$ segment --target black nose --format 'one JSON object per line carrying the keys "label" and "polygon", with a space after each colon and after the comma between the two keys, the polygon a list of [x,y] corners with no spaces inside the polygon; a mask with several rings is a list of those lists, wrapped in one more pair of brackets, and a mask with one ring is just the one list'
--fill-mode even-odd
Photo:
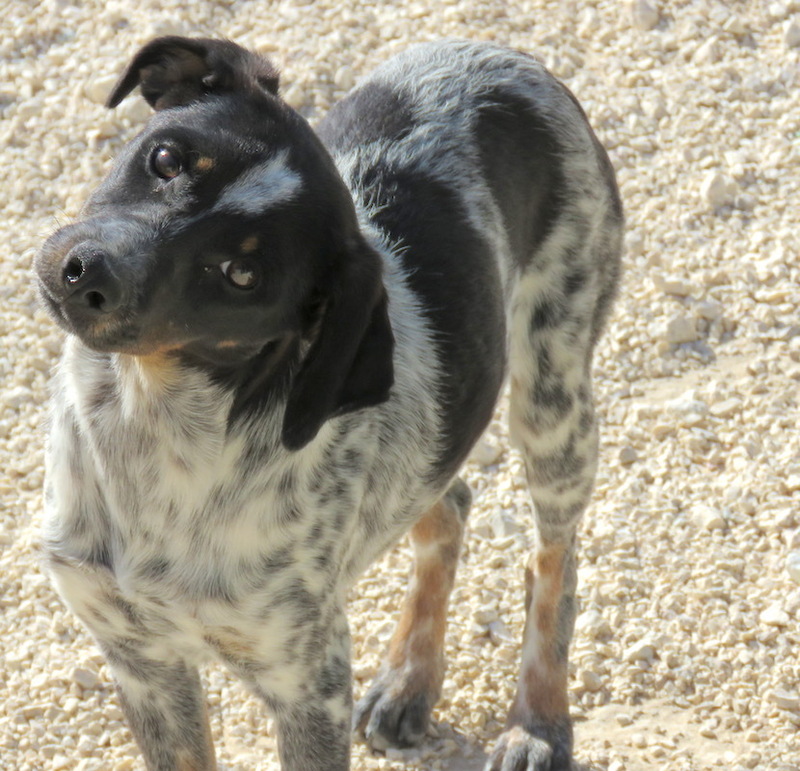
{"label": "black nose", "polygon": [[84,245],[78,245],[69,252],[62,265],[62,278],[68,304],[86,311],[98,313],[111,313],[119,307],[122,299],[122,286],[111,267],[109,255],[96,247]]}

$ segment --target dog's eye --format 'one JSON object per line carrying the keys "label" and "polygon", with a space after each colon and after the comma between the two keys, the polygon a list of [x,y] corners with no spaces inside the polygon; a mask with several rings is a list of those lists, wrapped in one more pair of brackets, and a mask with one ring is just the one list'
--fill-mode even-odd
{"label": "dog's eye", "polygon": [[227,280],[235,287],[239,289],[251,289],[255,286],[258,280],[258,273],[252,261],[247,259],[235,259],[221,263],[219,266]]}
{"label": "dog's eye", "polygon": [[179,154],[170,148],[162,147],[158,147],[154,152],[151,160],[153,171],[161,178],[167,180],[173,179],[179,175],[183,169],[182,160]]}

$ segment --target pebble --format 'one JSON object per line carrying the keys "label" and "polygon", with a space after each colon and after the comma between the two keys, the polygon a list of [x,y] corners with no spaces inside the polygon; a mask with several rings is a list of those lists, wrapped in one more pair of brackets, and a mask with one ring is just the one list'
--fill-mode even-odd
{"label": "pebble", "polygon": [[698,337],[695,319],[688,316],[679,315],[670,319],[667,323],[664,330],[664,337],[667,342],[671,344],[677,345],[696,341]]}
{"label": "pebble", "polygon": [[355,85],[355,76],[351,67],[347,66],[342,66],[335,71],[334,78],[334,83],[343,90],[349,91]]}
{"label": "pebble", "polygon": [[496,621],[499,619],[497,608],[490,607],[476,609],[473,613],[473,619],[478,625],[487,626],[491,623]]}
{"label": "pebble", "polygon": [[651,643],[644,641],[640,641],[628,647],[623,654],[623,659],[627,662],[631,663],[643,661],[650,663],[654,660],[656,652],[655,648]]}
{"label": "pebble", "polygon": [[98,77],[89,81],[85,87],[85,93],[88,99],[96,104],[104,105],[107,99],[118,79],[118,75],[107,75]]}
{"label": "pebble", "polygon": [[800,712],[800,696],[797,691],[792,691],[777,688],[770,692],[769,697],[770,701],[780,708],[790,711],[796,712]]}
{"label": "pebble", "polygon": [[697,290],[696,284],[688,280],[678,276],[655,274],[653,277],[653,282],[657,289],[662,292],[680,297],[687,297],[693,295]]}
{"label": "pebble", "polygon": [[800,585],[800,550],[795,550],[788,553],[786,560],[786,569],[791,579]]}
{"label": "pebble", "polygon": [[83,689],[88,690],[96,688],[100,683],[97,673],[88,669],[79,667],[74,669],[71,674],[71,679]]}
{"label": "pebble", "polygon": [[482,466],[486,467],[491,466],[497,463],[501,460],[503,453],[503,449],[496,440],[491,439],[484,435],[474,446],[470,455],[470,459]]}
{"label": "pebble", "polygon": [[592,639],[596,639],[612,635],[610,626],[599,611],[592,609],[579,614],[576,620],[576,630]]}
{"label": "pebble", "polygon": [[600,675],[590,670],[582,670],[580,674],[581,681],[585,689],[590,692],[596,692],[601,690],[603,686],[603,680]]}
{"label": "pebble", "polygon": [[789,47],[800,47],[800,17],[794,17],[787,21],[784,30],[784,43]]}
{"label": "pebble", "polygon": [[645,749],[648,745],[648,739],[643,733],[637,732],[631,735],[631,744],[635,747],[641,749]]}
{"label": "pebble", "polygon": [[726,528],[726,520],[718,510],[710,506],[702,505],[697,505],[691,511],[690,516],[697,526],[707,531],[722,530]]}
{"label": "pebble", "polygon": [[730,418],[739,413],[742,407],[742,400],[738,397],[731,397],[722,401],[713,403],[709,407],[709,413],[714,417],[725,419]]}
{"label": "pebble", "polygon": [[660,19],[660,15],[656,6],[648,0],[634,0],[631,4],[631,17],[633,25],[638,29],[646,31],[654,28],[658,23]]}
{"label": "pebble", "polygon": [[790,618],[779,602],[776,602],[763,611],[759,616],[760,622],[769,626],[780,627],[788,626],[790,622]]}
{"label": "pebble", "polygon": [[707,173],[702,182],[700,189],[700,194],[702,198],[713,210],[717,210],[729,204],[733,203],[738,189],[735,181],[726,175],[718,171],[712,170]]}

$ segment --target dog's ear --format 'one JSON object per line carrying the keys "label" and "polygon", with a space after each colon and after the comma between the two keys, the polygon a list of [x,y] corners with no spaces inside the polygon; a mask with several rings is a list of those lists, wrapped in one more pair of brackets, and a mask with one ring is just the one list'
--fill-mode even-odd
{"label": "dog's ear", "polygon": [[115,108],[137,85],[141,86],[142,97],[156,110],[189,104],[208,94],[248,90],[257,90],[277,94],[279,77],[277,70],[268,60],[241,47],[231,41],[173,36],[155,38],[139,50],[122,75],[107,99],[106,107]]}
{"label": "dog's ear", "polygon": [[388,314],[387,299],[381,276],[381,264],[378,255],[365,243],[359,239],[360,243],[351,250],[326,294],[318,333],[291,385],[283,422],[282,441],[289,450],[299,450],[314,438],[325,421],[332,417],[387,401],[394,380],[393,361],[394,339]]}

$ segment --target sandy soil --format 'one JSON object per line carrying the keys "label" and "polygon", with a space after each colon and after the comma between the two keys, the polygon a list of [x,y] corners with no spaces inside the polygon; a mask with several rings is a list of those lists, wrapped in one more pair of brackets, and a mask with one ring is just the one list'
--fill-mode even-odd
{"label": "sandy soil", "polygon": [[[36,529],[41,509],[43,420],[49,374],[61,337],[37,306],[30,271],[32,255],[47,233],[74,215],[112,156],[148,115],[142,102],[133,98],[112,114],[99,106],[129,55],[154,34],[226,35],[273,57],[282,69],[285,98],[313,121],[374,65],[415,40],[451,36],[494,39],[538,54],[579,96],[617,168],[628,220],[625,286],[596,360],[597,399],[603,424],[603,457],[594,500],[582,528],[580,614],[573,648],[570,687],[582,771],[710,771],[716,769],[800,770],[800,629],[800,432],[798,428],[800,385],[800,2],[589,0],[464,0],[460,2],[225,2],[6,0],[0,3],[0,188],[3,192],[1,303],[0,484],[0,767],[17,771],[58,769],[131,771],[143,767],[119,711],[107,671],[88,637],[58,600],[37,566]],[[530,540],[530,512],[519,458],[509,449],[502,407],[464,472],[477,497],[453,603],[448,677],[429,740],[417,750],[377,757],[355,746],[354,769],[477,769],[501,723],[514,686],[522,616],[522,571]],[[221,767],[233,771],[275,768],[273,730],[258,703],[220,669],[205,674]],[[402,544],[364,577],[352,597],[357,694],[367,686],[389,634],[410,559]]]}

